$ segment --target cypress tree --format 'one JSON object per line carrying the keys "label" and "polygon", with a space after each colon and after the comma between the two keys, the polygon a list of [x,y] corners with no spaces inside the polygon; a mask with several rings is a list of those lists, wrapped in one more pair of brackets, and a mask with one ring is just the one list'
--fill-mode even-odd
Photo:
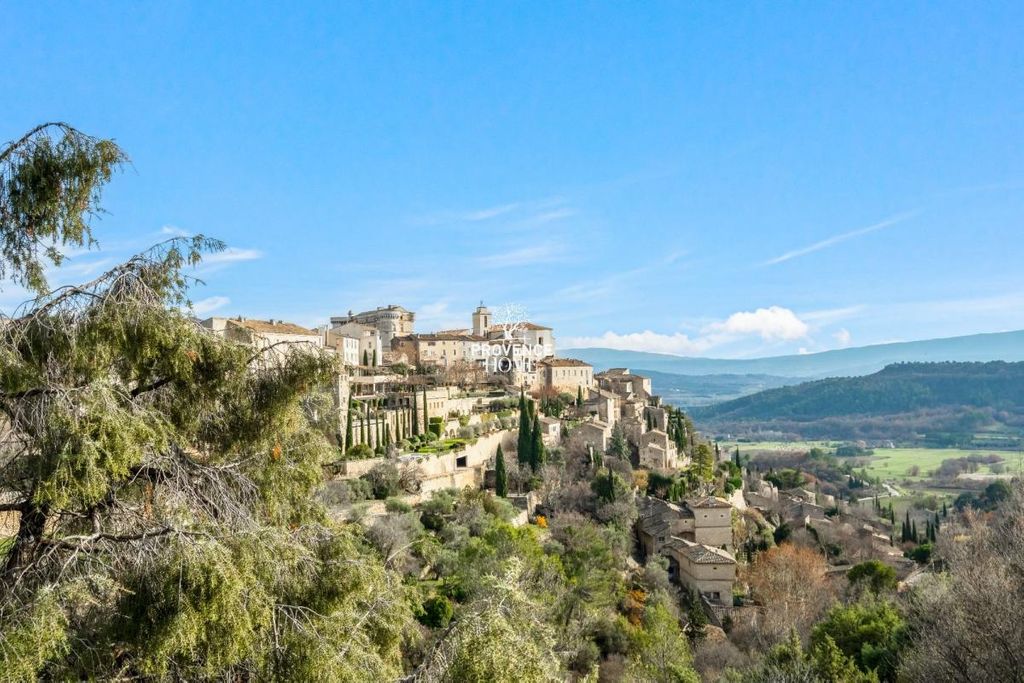
{"label": "cypress tree", "polygon": [[543,465],[546,459],[546,455],[542,437],[539,419],[534,419],[531,437],[530,450],[529,456],[531,468],[536,471]]}
{"label": "cypress tree", "polygon": [[531,418],[525,396],[522,392],[519,403],[520,409],[517,445],[517,459],[520,464],[525,464],[531,462],[530,454],[531,446]]}
{"label": "cypress tree", "polygon": [[367,444],[368,440],[367,423],[366,416],[368,411],[362,411],[360,426],[360,443]]}
{"label": "cypress tree", "polygon": [[368,366],[369,364],[369,360],[368,351],[364,349],[362,357],[362,365],[364,366]]}
{"label": "cypress tree", "polygon": [[377,367],[378,365],[378,352],[376,348],[373,350],[372,363],[373,367]]}
{"label": "cypress tree", "polygon": [[947,506],[946,502],[944,500],[942,510],[942,514],[943,518],[944,518],[948,517],[948,513]]}
{"label": "cypress tree", "polygon": [[507,497],[508,489],[508,483],[507,474],[503,452],[500,443],[497,448],[496,457],[496,494],[500,497]]}
{"label": "cypress tree", "polygon": [[418,435],[420,431],[418,423],[418,409],[416,404],[417,394],[414,388],[411,395],[412,403],[411,411],[412,417],[412,435]]}
{"label": "cypress tree", "polygon": [[576,403],[577,407],[582,407],[583,403],[582,385],[578,385],[578,389]]}
{"label": "cypress tree", "polygon": [[375,407],[376,434],[377,446],[383,445],[383,429],[381,417],[380,404],[381,402],[379,398],[376,402]]}
{"label": "cypress tree", "polygon": [[913,543],[920,543],[920,539],[918,535],[918,531],[916,525],[916,519],[912,523],[912,532],[911,532]]}
{"label": "cypress tree", "polygon": [[390,423],[385,422],[385,439],[384,443],[386,448],[392,444],[392,438],[391,434]]}
{"label": "cypress tree", "polygon": [[734,452],[734,462],[737,466],[741,466],[741,458],[740,451],[737,445]]}
{"label": "cypress tree", "polygon": [[429,417],[427,401],[427,391],[425,385],[423,388],[423,424],[425,432],[429,430]]}
{"label": "cypress tree", "polygon": [[352,424],[353,416],[353,404],[351,396],[348,401],[348,409],[346,413],[346,421],[345,444],[344,446],[345,450],[349,449],[353,447],[353,428]]}

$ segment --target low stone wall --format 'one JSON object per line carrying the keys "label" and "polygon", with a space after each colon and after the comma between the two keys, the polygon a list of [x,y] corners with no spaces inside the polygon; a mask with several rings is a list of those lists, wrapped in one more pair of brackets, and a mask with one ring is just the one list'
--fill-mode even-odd
{"label": "low stone wall", "polygon": [[370,471],[376,465],[387,460],[378,456],[377,458],[372,458],[356,460],[350,460],[342,462],[338,478],[345,479],[357,478]]}
{"label": "low stone wall", "polygon": [[467,486],[476,487],[481,483],[483,475],[481,468],[464,468],[452,473],[426,479],[421,482],[421,494],[429,494],[435,491],[451,488],[461,489]]}
{"label": "low stone wall", "polygon": [[[469,444],[458,450],[440,454],[419,454],[413,453],[400,456],[398,463],[402,465],[416,465],[420,471],[420,477],[424,481],[438,477],[450,476],[465,469],[470,469],[485,466],[495,454],[499,442],[504,450],[509,451],[514,448],[515,435],[512,430],[503,430],[478,437],[475,443]],[[338,479],[348,479],[357,478],[369,472],[373,467],[382,462],[388,462],[387,458],[374,458],[346,461],[342,463]],[[458,468],[458,460],[465,457],[465,465]]]}

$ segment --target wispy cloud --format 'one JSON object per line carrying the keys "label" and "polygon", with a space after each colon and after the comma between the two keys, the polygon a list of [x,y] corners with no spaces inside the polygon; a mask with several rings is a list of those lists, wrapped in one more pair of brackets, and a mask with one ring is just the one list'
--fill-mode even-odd
{"label": "wispy cloud", "polygon": [[616,291],[626,290],[640,282],[649,279],[653,273],[661,271],[673,265],[689,253],[685,250],[672,250],[660,258],[650,258],[646,264],[629,270],[606,272],[604,270],[596,271],[593,277],[569,284],[556,291],[553,298],[561,301],[566,300],[575,302],[588,301],[601,301],[603,305],[607,305],[607,298]]}
{"label": "wispy cloud", "polygon": [[197,316],[204,316],[221,308],[229,304],[231,300],[225,296],[212,296],[193,303],[192,306],[193,313]]}
{"label": "wispy cloud", "polygon": [[480,266],[494,268],[522,266],[532,265],[560,260],[565,255],[561,245],[554,243],[545,243],[484,256],[477,257],[476,261]]}
{"label": "wispy cloud", "polygon": [[190,237],[191,233],[173,225],[165,225],[160,228],[159,234],[170,237]]}
{"label": "wispy cloud", "polygon": [[484,222],[515,212],[523,206],[523,202],[512,202],[504,204],[481,208],[460,210],[441,211],[412,219],[413,223],[423,225],[435,225]]}
{"label": "wispy cloud", "polygon": [[790,251],[762,263],[763,266],[775,265],[812,253],[828,248],[840,243],[899,224],[919,214],[921,210],[914,210],[893,216],[875,224],[833,236],[805,247]]}
{"label": "wispy cloud", "polygon": [[510,203],[507,204],[481,209],[469,211],[454,215],[454,219],[469,222],[476,222],[488,220],[514,211],[520,207],[521,203]]}
{"label": "wispy cloud", "polygon": [[550,211],[542,212],[526,220],[533,224],[543,224],[571,217],[579,213],[575,209],[568,207],[563,207]]}
{"label": "wispy cloud", "polygon": [[411,219],[414,224],[433,226],[468,226],[487,222],[500,225],[504,223],[538,225],[566,218],[576,214],[578,210],[569,206],[563,197],[551,197],[542,199],[512,202],[481,208],[441,211]]}
{"label": "wispy cloud", "polygon": [[228,247],[222,251],[214,253],[204,257],[203,263],[213,265],[255,260],[262,258],[264,255],[262,251],[255,249],[244,249],[232,247]]}
{"label": "wispy cloud", "polygon": [[867,306],[863,304],[858,304],[849,306],[836,308],[811,311],[801,313],[800,316],[805,321],[821,325],[825,325],[854,317],[865,310]]}

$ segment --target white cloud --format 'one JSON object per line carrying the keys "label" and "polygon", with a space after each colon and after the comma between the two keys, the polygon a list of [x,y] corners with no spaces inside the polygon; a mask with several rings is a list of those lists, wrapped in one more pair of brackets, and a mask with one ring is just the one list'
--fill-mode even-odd
{"label": "white cloud", "polygon": [[173,225],[163,225],[160,230],[160,234],[172,237],[190,237],[192,234]]}
{"label": "white cloud", "polygon": [[810,245],[784,253],[761,264],[766,266],[774,265],[830,247],[842,242],[892,226],[905,221],[917,215],[920,210],[915,210],[895,215],[880,222],[872,225],[836,235]]}
{"label": "white cloud", "polygon": [[203,263],[209,265],[230,263],[255,260],[262,258],[264,254],[260,251],[255,249],[242,249],[234,247],[228,247],[222,251],[213,253],[208,255],[203,258]]}
{"label": "white cloud", "polygon": [[699,336],[691,337],[682,333],[662,334],[647,330],[640,332],[621,334],[609,331],[599,336],[566,338],[565,342],[568,347],[599,347],[673,354],[701,354],[744,337],[757,336],[768,342],[792,341],[806,337],[809,331],[808,325],[789,309],[778,306],[731,314],[726,320],[714,322],[704,327]]}
{"label": "white cloud", "polygon": [[516,210],[521,205],[518,203],[512,203],[476,210],[469,211],[454,215],[454,219],[470,222],[477,222],[487,220]]}
{"label": "white cloud", "polygon": [[193,303],[192,308],[194,314],[201,317],[206,315],[229,304],[231,300],[225,296],[212,296]]}
{"label": "white cloud", "polygon": [[845,348],[849,346],[851,342],[851,334],[846,328],[842,328],[834,333],[833,336],[841,347],[839,348]]}
{"label": "white cloud", "polygon": [[868,306],[861,304],[844,307],[804,312],[799,314],[800,318],[807,322],[821,325],[833,323],[853,317],[865,310]]}
{"label": "white cloud", "polygon": [[622,334],[609,331],[600,336],[588,337],[570,337],[565,339],[565,345],[570,348],[589,348],[593,347],[652,352],[680,355],[700,353],[708,350],[712,344],[706,339],[692,339],[681,333],[666,335],[647,330],[642,332]]}
{"label": "white cloud", "polygon": [[736,312],[722,322],[713,323],[705,329],[706,333],[715,334],[738,335],[742,336],[756,334],[766,341],[791,341],[805,337],[809,330],[808,325],[791,310],[783,307],[772,306],[768,308],[760,308],[752,312]]}

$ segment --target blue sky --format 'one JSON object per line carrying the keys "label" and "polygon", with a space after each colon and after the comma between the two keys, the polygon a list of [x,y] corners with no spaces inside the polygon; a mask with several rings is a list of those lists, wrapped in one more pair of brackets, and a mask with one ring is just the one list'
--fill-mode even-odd
{"label": "blue sky", "polygon": [[[12,3],[1,6],[0,139],[12,139],[42,120],[65,120],[90,133],[117,138],[134,162],[105,194],[109,214],[95,227],[103,251],[77,255],[57,280],[80,278],[121,256],[177,231],[217,236],[233,247],[201,272],[207,284],[193,292],[198,312],[282,318],[312,325],[349,310],[397,302],[418,312],[418,330],[465,326],[476,302],[515,302],[555,328],[560,345],[585,344],[708,356],[741,357],[1024,328],[1024,101],[1021,3],[301,3],[299,8],[220,3]],[[0,302],[9,307],[22,293],[8,285]]]}

